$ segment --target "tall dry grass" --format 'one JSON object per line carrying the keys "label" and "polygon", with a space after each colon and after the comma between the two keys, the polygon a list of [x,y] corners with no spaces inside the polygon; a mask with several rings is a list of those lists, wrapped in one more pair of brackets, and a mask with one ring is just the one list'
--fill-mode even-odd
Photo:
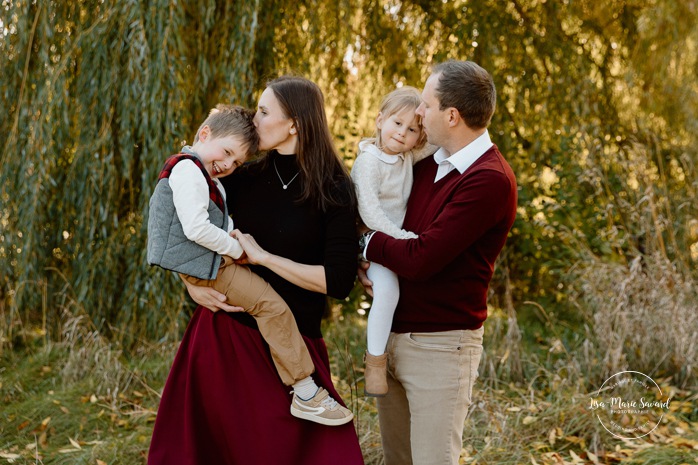
{"label": "tall dry grass", "polygon": [[118,393],[127,389],[132,382],[133,376],[126,368],[122,362],[123,353],[118,345],[108,340],[95,326],[86,313],[74,314],[65,309],[62,338],[59,344],[67,350],[67,356],[61,369],[62,376],[65,383],[74,383],[89,377],[96,382],[94,388],[97,394],[103,393],[114,399],[118,398]]}
{"label": "tall dry grass", "polygon": [[683,273],[661,253],[648,256],[638,256],[627,265],[596,260],[590,260],[579,264],[572,272],[573,280],[577,283],[574,301],[588,319],[589,324],[586,328],[587,343],[576,357],[585,373],[593,373],[596,379],[605,378],[617,372],[629,369],[640,371],[652,377],[669,377],[679,386],[695,385],[698,360],[698,287],[695,279]]}

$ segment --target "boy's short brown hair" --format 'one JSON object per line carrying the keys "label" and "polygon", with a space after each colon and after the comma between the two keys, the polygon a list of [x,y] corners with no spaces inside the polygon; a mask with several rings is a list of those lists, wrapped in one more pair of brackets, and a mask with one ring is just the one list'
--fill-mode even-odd
{"label": "boy's short brown hair", "polygon": [[240,136],[248,142],[248,155],[253,155],[257,153],[258,149],[259,138],[253,123],[255,112],[246,108],[236,105],[219,104],[209,112],[208,116],[198,129],[194,142],[199,141],[199,133],[204,126],[208,126],[211,132],[211,136],[215,138],[234,136]]}

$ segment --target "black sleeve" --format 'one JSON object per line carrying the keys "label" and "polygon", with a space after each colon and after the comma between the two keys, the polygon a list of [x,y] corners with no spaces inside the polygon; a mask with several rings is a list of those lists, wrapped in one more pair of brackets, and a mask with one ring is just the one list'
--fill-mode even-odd
{"label": "black sleeve", "polygon": [[329,207],[325,215],[325,251],[324,262],[327,290],[329,296],[339,299],[345,298],[351,291],[355,282],[357,266],[357,251],[356,210],[354,198],[347,189],[353,189],[350,179],[341,183],[337,188],[342,190],[340,197],[344,200],[341,205]]}

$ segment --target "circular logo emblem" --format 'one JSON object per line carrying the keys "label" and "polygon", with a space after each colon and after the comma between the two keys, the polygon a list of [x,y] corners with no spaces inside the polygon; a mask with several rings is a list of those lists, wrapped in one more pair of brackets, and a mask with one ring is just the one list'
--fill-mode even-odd
{"label": "circular logo emblem", "polygon": [[656,429],[664,415],[668,411],[671,400],[665,398],[660,388],[652,378],[640,372],[634,371],[622,371],[608,378],[590,399],[589,409],[594,413],[604,428],[615,437],[622,439],[637,439],[647,435]]}

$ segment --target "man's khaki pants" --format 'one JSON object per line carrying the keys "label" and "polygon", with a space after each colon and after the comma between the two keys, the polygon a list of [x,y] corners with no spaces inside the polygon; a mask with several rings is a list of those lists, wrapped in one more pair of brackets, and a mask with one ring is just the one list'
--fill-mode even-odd
{"label": "man's khaki pants", "polygon": [[315,368],[305,343],[299,331],[294,317],[290,309],[282,298],[265,280],[251,271],[248,267],[235,264],[230,257],[225,256],[215,280],[204,280],[184,275],[184,279],[196,285],[209,286],[226,295],[228,304],[243,307],[245,311],[255,318],[261,334],[269,346],[273,361],[284,384],[289,386],[311,375]]}
{"label": "man's khaki pants", "polygon": [[391,333],[388,343],[388,394],[377,402],[386,465],[457,465],[462,447],[462,438],[464,423],[471,400],[473,384],[478,375],[478,367],[483,349],[482,344],[484,328],[473,330],[461,330],[427,333]]}

